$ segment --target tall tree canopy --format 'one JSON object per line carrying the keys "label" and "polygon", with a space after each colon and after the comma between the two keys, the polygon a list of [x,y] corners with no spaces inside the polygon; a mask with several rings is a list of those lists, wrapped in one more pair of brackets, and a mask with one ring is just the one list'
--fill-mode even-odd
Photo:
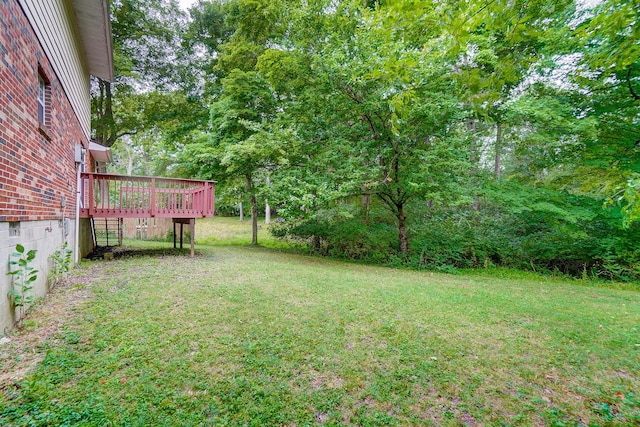
{"label": "tall tree canopy", "polygon": [[[170,129],[170,138],[180,140],[194,127],[199,127],[206,113],[195,105],[198,101],[198,77],[200,73],[194,73],[190,63],[194,56],[191,50],[185,48],[184,32],[187,24],[186,16],[175,0],[118,0],[111,3],[111,21],[114,51],[115,82],[110,82],[97,78],[92,83],[92,106],[94,139],[103,146],[111,147],[123,136],[133,137],[144,132],[152,131],[158,134],[158,127],[167,122]],[[182,123],[179,133],[176,124],[177,120]],[[190,101],[187,106],[185,99]]]}

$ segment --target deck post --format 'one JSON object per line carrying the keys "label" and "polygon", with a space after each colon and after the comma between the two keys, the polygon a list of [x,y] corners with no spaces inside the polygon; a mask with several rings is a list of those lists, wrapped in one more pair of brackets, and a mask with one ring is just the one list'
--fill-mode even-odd
{"label": "deck post", "polygon": [[156,216],[156,196],[155,177],[152,177],[151,182],[151,186],[150,191],[151,189],[150,200],[150,214],[152,218]]}
{"label": "deck post", "polygon": [[180,224],[180,249],[184,248],[183,247],[183,227],[184,223],[182,221]]}
{"label": "deck post", "polygon": [[95,212],[94,195],[94,176],[92,173],[91,175],[89,175],[88,192],[88,196],[89,214],[92,218]]}
{"label": "deck post", "polygon": [[195,253],[195,246],[194,248],[195,240],[195,218],[191,218],[190,221],[190,244],[191,242],[190,249],[190,253],[191,257],[194,257]]}
{"label": "deck post", "polygon": [[176,232],[176,221],[174,218],[173,223],[173,244],[174,250],[176,247],[176,243],[177,239]]}

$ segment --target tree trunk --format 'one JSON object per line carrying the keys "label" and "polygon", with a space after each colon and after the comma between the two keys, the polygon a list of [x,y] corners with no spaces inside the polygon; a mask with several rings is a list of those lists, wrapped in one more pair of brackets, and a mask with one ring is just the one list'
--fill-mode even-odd
{"label": "tree trunk", "polygon": [[253,190],[251,174],[245,174],[246,182],[246,187],[247,191],[250,195],[251,214],[252,230],[252,240],[251,245],[258,245],[258,216],[257,199]]}
{"label": "tree trunk", "polygon": [[[360,198],[361,208],[364,212],[365,220],[368,224],[370,211],[371,196],[368,194],[362,194]],[[363,186],[363,191],[367,191],[366,190]]]}
{"label": "tree trunk", "polygon": [[103,146],[110,147],[114,144],[116,136],[115,133],[115,120],[113,114],[113,100],[111,82],[104,81],[105,87],[105,116],[107,135],[103,142]]}
{"label": "tree trunk", "polygon": [[[475,134],[476,132],[476,119],[466,119],[466,126],[467,132],[471,135],[470,154],[470,161],[472,165],[471,174],[473,177],[477,176],[479,171],[480,157],[479,149]],[[475,211],[478,211],[480,206],[479,197],[476,193],[474,196],[474,202],[471,208]]]}
{"label": "tree trunk", "polygon": [[240,216],[239,220],[242,221],[244,220],[244,218],[243,203],[241,202],[238,203],[239,211],[239,216]]}
{"label": "tree trunk", "polygon": [[269,207],[268,201],[265,201],[266,204],[265,209],[265,224],[270,224],[271,212],[270,205]]}
{"label": "tree trunk", "polygon": [[251,209],[252,231],[252,245],[258,245],[258,213],[257,200],[255,195],[251,195]]}
{"label": "tree trunk", "polygon": [[502,137],[502,125],[500,121],[496,121],[496,129],[495,152],[495,157],[494,172],[496,180],[500,180],[501,164]]}
{"label": "tree trunk", "polygon": [[102,79],[98,79],[99,92],[99,96],[96,102],[96,122],[94,126],[96,130],[95,139],[97,143],[106,147],[110,147],[115,143],[116,137],[115,121],[113,114],[113,99],[111,83]]}
{"label": "tree trunk", "polygon": [[[265,224],[270,224],[271,212],[270,205],[269,207],[268,201],[265,201]],[[270,184],[270,179],[267,175],[266,182],[267,186],[271,185]]]}
{"label": "tree trunk", "polygon": [[466,131],[471,135],[470,137],[471,141],[470,146],[470,161],[472,165],[472,173],[477,173],[479,166],[480,157],[479,152],[480,150],[475,136],[476,130],[476,119],[466,119]]}
{"label": "tree trunk", "polygon": [[133,172],[134,155],[133,151],[127,140],[124,145],[125,146],[125,150],[127,154],[127,163],[126,172],[128,176],[131,176]]}
{"label": "tree trunk", "polygon": [[396,216],[398,220],[398,229],[400,246],[400,250],[404,258],[406,258],[408,251],[408,239],[406,229],[406,217],[403,208],[404,208],[403,204],[396,204],[397,212]]}

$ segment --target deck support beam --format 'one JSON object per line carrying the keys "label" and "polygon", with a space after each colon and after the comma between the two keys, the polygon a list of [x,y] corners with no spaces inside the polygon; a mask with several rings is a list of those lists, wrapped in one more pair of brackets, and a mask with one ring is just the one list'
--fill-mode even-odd
{"label": "deck support beam", "polygon": [[194,257],[195,253],[195,218],[191,218],[190,221],[190,253],[191,257]]}
{"label": "deck support beam", "polygon": [[189,225],[190,239],[190,251],[192,258],[195,254],[195,218],[173,218],[174,243],[174,248],[176,248],[177,233],[176,232],[176,224],[180,224],[180,249],[184,248],[183,247],[183,237],[184,225],[187,224]]}

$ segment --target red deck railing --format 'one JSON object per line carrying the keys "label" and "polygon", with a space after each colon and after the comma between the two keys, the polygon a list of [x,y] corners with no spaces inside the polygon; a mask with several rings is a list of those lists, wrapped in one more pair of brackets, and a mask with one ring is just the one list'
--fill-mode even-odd
{"label": "red deck railing", "polygon": [[208,181],[118,175],[111,174],[82,173],[82,202],[80,212],[80,216],[84,218],[154,218],[189,218],[212,217],[214,213],[214,182]]}

